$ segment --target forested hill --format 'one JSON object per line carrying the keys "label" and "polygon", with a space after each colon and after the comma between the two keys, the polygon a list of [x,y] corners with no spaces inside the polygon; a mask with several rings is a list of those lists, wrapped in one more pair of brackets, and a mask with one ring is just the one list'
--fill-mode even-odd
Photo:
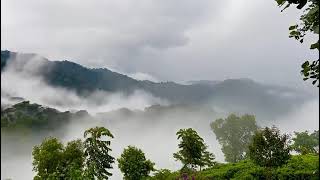
{"label": "forested hill", "polygon": [[[149,93],[155,96],[169,101],[174,104],[212,104],[221,106],[232,111],[244,111],[258,114],[261,113],[265,114],[285,112],[289,111],[294,106],[298,106],[308,99],[312,97],[304,92],[288,88],[266,85],[258,83],[249,79],[230,79],[213,83],[209,81],[201,81],[201,83],[196,82],[186,85],[170,82],[162,82],[158,83],[149,81],[140,81],[119,73],[111,71],[105,68],[87,68],[76,63],[68,61],[51,61],[45,58],[39,58],[42,63],[41,68],[37,72],[50,86],[61,87],[72,90],[85,97],[89,93],[99,90],[111,92],[120,92],[129,94],[138,89]],[[18,57],[24,61],[29,61],[37,55],[33,54],[25,54],[6,51],[1,51],[1,72],[4,72],[10,63]]]}
{"label": "forested hill", "polygon": [[47,107],[27,101],[23,101],[12,106],[12,107],[1,109],[1,128],[30,128],[38,131],[41,130],[53,130],[64,126],[73,119],[85,119],[85,118],[89,119],[93,118],[84,110],[78,111],[73,113],[68,111],[61,112],[53,108]]}

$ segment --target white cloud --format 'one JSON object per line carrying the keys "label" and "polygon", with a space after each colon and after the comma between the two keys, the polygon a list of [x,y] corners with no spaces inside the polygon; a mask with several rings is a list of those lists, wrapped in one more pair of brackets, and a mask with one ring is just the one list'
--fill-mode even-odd
{"label": "white cloud", "polygon": [[43,61],[39,61],[38,57],[26,60],[18,56],[17,58],[10,61],[4,72],[1,73],[1,91],[13,97],[21,97],[32,102],[52,107],[63,111],[70,110],[78,110],[85,109],[92,113],[103,112],[109,111],[124,107],[132,109],[143,109],[148,106],[155,104],[168,104],[168,102],[159,98],[154,97],[146,92],[137,89],[133,94],[128,95],[128,96],[120,92],[114,93],[110,93],[103,91],[98,91],[94,92],[87,97],[86,98],[78,96],[75,92],[61,88],[49,86],[42,78],[39,74]]}
{"label": "white cloud", "polygon": [[230,78],[248,77],[260,81],[296,84],[303,86],[302,79],[299,72],[302,61],[316,57],[319,55],[310,51],[307,44],[301,44],[288,38],[288,26],[294,24],[298,19],[301,12],[291,8],[282,13],[275,1],[256,0],[200,1],[186,0],[187,1],[172,0],[157,1],[153,0],[142,0],[138,2],[127,0],[94,0],[88,1],[60,0],[51,1],[31,0],[1,0],[2,7],[1,25],[2,38],[1,42],[2,48],[18,51],[38,53],[51,59],[67,59],[89,66],[114,68],[131,75],[140,72],[146,73],[162,81],[172,80],[179,81],[206,79],[219,80]]}
{"label": "white cloud", "polygon": [[129,75],[129,76],[135,79],[140,80],[147,80],[155,82],[159,82],[159,80],[149,74],[145,73],[137,72],[138,73],[130,74]]}

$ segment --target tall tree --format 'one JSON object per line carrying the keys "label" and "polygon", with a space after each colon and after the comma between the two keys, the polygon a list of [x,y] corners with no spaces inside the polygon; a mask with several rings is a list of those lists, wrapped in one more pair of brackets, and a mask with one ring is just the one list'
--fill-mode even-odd
{"label": "tall tree", "polygon": [[75,179],[79,180],[82,179],[83,175],[84,165],[85,156],[84,155],[84,148],[83,144],[81,140],[76,140],[68,142],[64,150],[62,162],[62,167],[64,167],[61,171],[65,175],[64,179]]}
{"label": "tall tree", "polygon": [[290,158],[290,156],[289,135],[285,134],[280,134],[280,131],[274,125],[271,129],[267,127],[262,130],[258,131],[254,136],[252,142],[249,146],[249,157],[257,164],[261,166],[270,168],[273,167],[277,167],[282,165],[286,163]]}
{"label": "tall tree", "polygon": [[202,166],[209,166],[213,164],[214,164],[214,156],[213,154],[208,152],[207,150],[207,146],[204,142],[204,140],[200,137],[196,131],[191,128],[187,128],[189,129],[181,129],[175,134],[179,137],[177,138],[182,140],[179,142],[178,146],[180,150],[178,152],[173,154],[174,158],[177,160],[181,161],[184,166],[183,168],[189,168],[193,169],[193,170],[197,168],[197,166],[201,167]]}
{"label": "tall tree", "polygon": [[211,128],[215,134],[217,139],[222,146],[222,151],[224,154],[226,162],[237,162],[245,158],[248,150],[248,146],[251,141],[252,137],[257,129],[257,126],[254,115],[244,115],[239,117],[234,114],[230,114],[226,119],[218,119],[211,123]]}
{"label": "tall tree", "polygon": [[51,138],[46,138],[39,146],[35,146],[33,149],[32,153],[33,157],[33,170],[37,173],[35,177],[33,178],[36,180],[53,178],[60,174],[58,170],[61,169],[61,162],[63,155],[64,148],[62,143],[56,138],[50,137]]}
{"label": "tall tree", "polygon": [[144,179],[148,177],[150,172],[155,170],[154,169],[154,163],[147,159],[146,159],[145,155],[142,150],[137,148],[133,146],[127,146],[129,147],[125,148],[120,158],[117,159],[119,168],[124,175],[124,179],[127,180],[139,180]]}
{"label": "tall tree", "polygon": [[100,180],[105,179],[109,179],[107,178],[113,174],[108,171],[108,169],[112,169],[112,165],[114,162],[114,157],[108,154],[111,150],[110,146],[111,142],[109,140],[105,140],[101,139],[104,137],[108,137],[113,138],[114,137],[109,130],[103,127],[94,127],[96,128],[91,128],[85,131],[84,136],[86,138],[84,142],[84,145],[86,160],[85,162],[87,167],[86,170],[86,177],[90,179],[94,179],[96,178]]}
{"label": "tall tree", "polygon": [[295,136],[292,140],[293,140],[294,144],[293,142],[292,148],[297,152],[301,154],[313,153],[317,153],[318,152],[319,144],[319,131],[314,131],[314,132],[309,134],[308,130],[303,132],[294,132]]}
{"label": "tall tree", "polygon": [[[303,14],[300,18],[300,23],[289,27],[290,33],[289,37],[294,38],[303,44],[304,38],[307,34],[316,34],[316,41],[310,45],[310,49],[317,49],[319,54],[319,0],[276,0],[279,6],[284,6],[284,9],[282,11],[287,8],[293,4],[297,5],[296,8],[299,9],[306,7]],[[319,88],[319,59],[310,61],[310,60],[306,61],[302,64],[302,68],[301,72],[303,75],[305,80],[311,79],[313,84],[318,83]]]}
{"label": "tall tree", "polygon": [[68,143],[66,147],[56,138],[51,137],[45,139],[39,146],[35,146],[32,153],[33,157],[33,168],[37,173],[34,178],[35,180],[42,179],[82,179],[83,174],[84,162],[83,144],[80,140],[72,141]]}

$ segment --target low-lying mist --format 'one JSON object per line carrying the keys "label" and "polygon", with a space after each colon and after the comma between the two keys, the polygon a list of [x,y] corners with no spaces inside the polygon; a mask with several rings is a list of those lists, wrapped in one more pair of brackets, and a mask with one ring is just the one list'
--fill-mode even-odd
{"label": "low-lying mist", "polygon": [[103,91],[98,91],[91,93],[85,98],[78,95],[73,91],[62,88],[49,86],[44,80],[42,76],[41,71],[45,61],[37,56],[26,60],[24,56],[20,58],[18,54],[15,58],[10,60],[10,62],[1,74],[1,93],[6,95],[1,97],[1,103],[11,103],[7,96],[14,97],[20,97],[35,103],[51,107],[62,111],[73,110],[79,110],[84,109],[92,113],[104,112],[124,107],[132,109],[141,109],[154,104],[161,104],[166,105],[169,101],[154,97],[148,93],[140,90],[137,90],[130,95],[126,95],[120,92],[116,93],[111,93]]}
{"label": "low-lying mist", "polygon": [[[210,128],[210,123],[216,119],[226,117],[230,112],[222,107],[212,106],[172,106],[169,101],[154,97],[146,92],[137,90],[133,94],[128,96],[121,93],[110,93],[98,91],[85,98],[79,96],[74,92],[61,88],[49,86],[39,75],[42,64],[35,58],[26,62],[18,57],[1,73],[1,105],[6,104],[14,103],[22,100],[18,98],[13,99],[9,97],[20,97],[31,102],[47,106],[63,111],[81,110],[82,109],[86,110],[95,118],[88,118],[88,116],[80,117],[65,124],[62,128],[40,133],[32,130],[24,132],[9,132],[1,130],[1,179],[10,178],[14,180],[19,180],[32,179],[34,172],[32,172],[32,158],[31,154],[33,146],[41,143],[42,139],[48,136],[54,136],[58,137],[64,142],[79,138],[83,139],[83,132],[87,129],[96,126],[104,126],[110,130],[115,137],[111,142],[112,154],[117,159],[127,145],[134,145],[143,150],[148,158],[155,162],[157,169],[164,168],[175,170],[181,168],[181,164],[173,159],[173,153],[177,151],[178,142],[176,132],[182,128],[194,128],[209,146],[209,150],[215,154],[217,161],[223,162],[224,158],[214,134]],[[268,121],[257,116],[257,123],[262,126],[268,126],[275,125],[285,132],[312,130],[318,129],[319,123],[319,101],[316,99],[306,103],[300,108],[293,112],[284,116]],[[115,162],[111,179],[117,180],[122,178],[121,174]],[[151,106],[159,103],[161,106]]]}
{"label": "low-lying mist", "polygon": [[[96,126],[104,126],[111,130],[115,137],[112,141],[111,146],[113,150],[111,153],[115,158],[119,157],[125,147],[129,145],[134,145],[140,148],[145,152],[146,156],[156,163],[156,168],[166,168],[174,170],[181,168],[181,164],[173,159],[172,154],[177,151],[177,147],[178,141],[175,133],[180,129],[192,127],[201,135],[209,146],[209,150],[215,154],[217,161],[223,162],[224,158],[214,134],[210,129],[210,123],[218,118],[227,116],[225,114],[217,113],[213,111],[203,111],[197,110],[190,112],[190,108],[174,108],[157,112],[141,111],[120,110],[96,115],[94,119],[87,119],[85,118],[75,119],[61,129],[43,134],[33,133],[32,137],[24,136],[23,137],[16,135],[16,137],[8,135],[2,137],[1,161],[2,165],[2,179],[8,177],[15,179],[31,179],[33,175],[32,170],[32,159],[31,154],[33,145],[39,144],[44,137],[49,135],[58,137],[64,142],[83,137],[83,132],[88,128]],[[257,120],[259,125],[275,125],[280,128],[283,132],[302,131],[307,130],[312,131],[318,128],[318,124],[319,114],[318,110],[319,104],[317,100],[304,105],[302,109],[290,115],[276,121],[267,123]],[[115,162],[112,179],[123,179]],[[15,172],[19,169],[19,173]]]}

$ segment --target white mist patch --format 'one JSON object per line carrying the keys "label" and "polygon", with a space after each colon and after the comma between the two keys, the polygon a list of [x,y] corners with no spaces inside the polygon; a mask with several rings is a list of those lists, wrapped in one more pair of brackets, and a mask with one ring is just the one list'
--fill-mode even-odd
{"label": "white mist patch", "polygon": [[310,131],[319,130],[319,101],[317,100],[313,100],[315,101],[310,101],[306,103],[299,109],[293,113],[280,119],[275,120],[277,126],[282,130],[286,132],[293,133],[293,131],[303,131],[307,130]]}
{"label": "white mist patch", "polygon": [[266,126],[270,126],[274,125],[279,128],[282,132],[291,133],[295,131],[299,132],[307,130],[311,132],[315,130],[319,130],[319,102],[316,98],[315,100],[306,102],[304,105],[302,105],[300,109],[296,109],[296,111],[284,116],[280,117],[277,118],[272,121],[264,121],[262,125]]}
{"label": "white mist patch", "polygon": [[159,80],[153,76],[149,74],[140,72],[136,72],[138,73],[129,74],[129,76],[135,79],[143,81],[144,80],[148,80],[154,82],[159,82]]}
{"label": "white mist patch", "polygon": [[75,92],[61,88],[49,86],[43,79],[40,72],[43,65],[43,61],[39,61],[40,57],[31,58],[26,61],[23,57],[18,57],[12,60],[11,60],[4,72],[1,75],[1,91],[13,97],[21,97],[34,103],[52,107],[62,111],[71,110],[79,110],[84,109],[92,113],[103,112],[109,111],[124,107],[131,109],[143,109],[148,106],[155,104],[159,104],[166,105],[168,102],[159,98],[157,98],[141,90],[137,90],[128,96],[122,93],[111,93],[103,91],[97,91],[92,93],[86,98],[78,96]]}

